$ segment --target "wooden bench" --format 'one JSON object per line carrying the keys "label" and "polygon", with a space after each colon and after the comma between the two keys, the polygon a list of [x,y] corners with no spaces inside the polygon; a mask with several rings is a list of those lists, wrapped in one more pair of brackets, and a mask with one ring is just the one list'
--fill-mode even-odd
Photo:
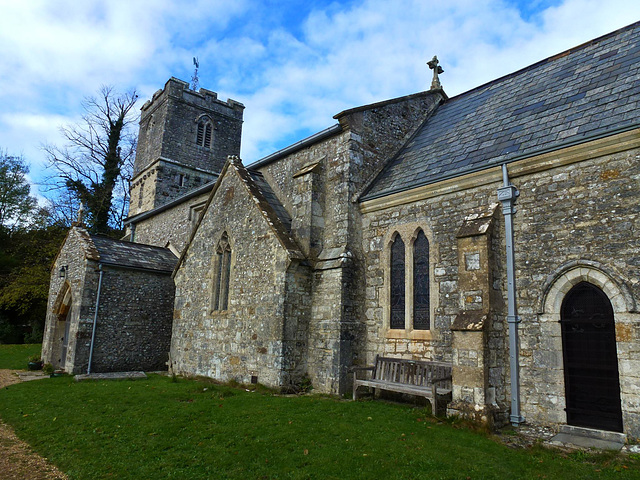
{"label": "wooden bench", "polygon": [[[424,397],[431,401],[433,414],[437,413],[437,401],[439,395],[449,395],[452,390],[452,364],[442,362],[418,361],[376,356],[375,365],[370,367],[351,367],[354,374],[353,393],[353,399],[357,401],[357,391],[359,387],[366,386],[374,389],[378,389],[403,393]],[[371,371],[371,379],[358,379],[358,371]]]}

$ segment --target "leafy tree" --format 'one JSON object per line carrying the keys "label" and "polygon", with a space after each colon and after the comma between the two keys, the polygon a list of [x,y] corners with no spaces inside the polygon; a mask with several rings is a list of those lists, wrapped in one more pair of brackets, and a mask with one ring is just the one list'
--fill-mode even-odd
{"label": "leafy tree", "polygon": [[39,206],[35,198],[30,195],[30,187],[27,180],[28,166],[22,157],[9,155],[0,151],[0,343],[21,343],[26,340],[41,341],[45,318],[51,263],[66,232],[61,226],[52,226],[48,212]]}
{"label": "leafy tree", "polygon": [[0,343],[41,342],[46,314],[51,265],[67,232],[67,228],[57,225],[44,226],[38,225],[37,227],[0,233],[0,301]]}
{"label": "leafy tree", "polygon": [[[48,145],[44,146],[50,165],[55,171],[54,187],[68,193],[67,197],[61,196],[68,208],[70,198],[72,204],[83,203],[86,209],[86,222],[92,232],[109,233],[116,229],[121,229],[123,220],[127,213],[128,193],[128,180],[131,175],[136,145],[136,137],[132,127],[136,120],[132,112],[138,97],[135,91],[120,94],[114,91],[113,87],[102,86],[99,97],[90,97],[84,100],[83,105],[85,112],[79,124],[62,127],[61,132],[68,142],[62,147]],[[58,206],[54,200],[54,209]]]}
{"label": "leafy tree", "polygon": [[37,202],[35,198],[30,195],[30,186],[27,180],[26,176],[29,170],[23,158],[18,156],[12,156],[5,152],[0,152],[0,225],[4,230],[9,231],[26,226],[32,222],[33,218],[32,214],[37,208]]}

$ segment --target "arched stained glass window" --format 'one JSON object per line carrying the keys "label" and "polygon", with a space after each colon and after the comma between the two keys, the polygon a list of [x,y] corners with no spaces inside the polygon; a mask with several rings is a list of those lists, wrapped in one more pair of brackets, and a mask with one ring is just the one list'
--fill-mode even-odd
{"label": "arched stained glass window", "polygon": [[390,277],[391,290],[390,295],[390,329],[405,329],[405,246],[399,234],[397,235],[391,247],[391,257],[390,262],[391,264]]}
{"label": "arched stained glass window", "polygon": [[430,330],[429,275],[429,243],[423,231],[420,230],[413,246],[413,287],[414,291],[413,300],[413,328],[416,330]]}

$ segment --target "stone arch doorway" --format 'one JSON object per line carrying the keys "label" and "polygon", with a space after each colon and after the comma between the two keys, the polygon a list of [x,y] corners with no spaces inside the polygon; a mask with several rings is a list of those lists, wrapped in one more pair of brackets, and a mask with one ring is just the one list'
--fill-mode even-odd
{"label": "stone arch doorway", "polygon": [[583,427],[622,432],[622,418],[615,330],[614,311],[610,300],[600,288],[586,281],[578,283],[569,290],[563,299],[560,314],[562,336],[567,424]]}
{"label": "stone arch doorway", "polygon": [[[69,343],[70,319],[70,312],[72,304],[71,287],[66,283],[59,297],[59,302],[54,310],[57,320],[54,335],[54,340],[53,359],[54,366],[64,369],[66,364],[67,351]],[[58,360],[56,353],[60,352],[60,357]]]}

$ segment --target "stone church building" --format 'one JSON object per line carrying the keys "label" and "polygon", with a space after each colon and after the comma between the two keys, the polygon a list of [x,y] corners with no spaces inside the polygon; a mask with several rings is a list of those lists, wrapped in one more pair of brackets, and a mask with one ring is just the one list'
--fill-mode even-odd
{"label": "stone church building", "polygon": [[[92,343],[101,370],[148,368],[141,360],[152,358],[174,372],[285,388],[310,380],[317,392],[343,394],[349,390],[352,365],[370,365],[377,355],[449,362],[453,367],[453,394],[447,411],[498,425],[513,417],[513,395],[519,395],[520,414],[529,423],[573,425],[640,435],[640,22],[450,98],[440,86],[436,62],[431,90],[348,110],[335,115],[335,125],[246,166],[239,158],[244,106],[173,78],[142,107],[138,148],[131,194],[128,243],[89,236],[80,224],[72,228],[53,267],[48,318],[43,350],[47,360],[72,372],[85,372]],[[502,186],[517,198],[512,222],[515,281],[509,282],[507,203],[497,192]],[[509,329],[517,326],[518,349],[510,348]],[[109,278],[112,296],[103,293]]]}

